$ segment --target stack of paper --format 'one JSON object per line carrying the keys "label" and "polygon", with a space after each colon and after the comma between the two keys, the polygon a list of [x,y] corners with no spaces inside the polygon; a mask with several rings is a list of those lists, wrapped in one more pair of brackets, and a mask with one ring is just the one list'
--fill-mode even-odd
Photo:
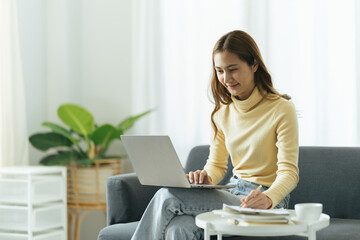
{"label": "stack of paper", "polygon": [[259,209],[243,208],[239,206],[234,206],[223,204],[223,208],[222,211],[214,213],[230,216],[239,220],[249,222],[272,223],[287,223],[289,222],[290,214],[286,209],[279,209],[265,210]]}

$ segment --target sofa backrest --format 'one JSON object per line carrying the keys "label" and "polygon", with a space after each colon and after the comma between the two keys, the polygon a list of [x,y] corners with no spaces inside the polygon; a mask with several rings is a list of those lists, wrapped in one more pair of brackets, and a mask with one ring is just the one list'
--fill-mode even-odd
{"label": "sofa backrest", "polygon": [[[332,217],[341,218],[345,218],[360,219],[360,147],[307,147],[301,146],[299,149],[299,160],[300,180],[296,189],[291,194],[290,203],[289,208],[293,209],[296,203],[311,202],[318,202],[323,203],[324,207],[323,212],[328,214]],[[209,154],[209,145],[195,146],[189,154],[185,169],[186,173],[192,170],[202,169],[205,164]],[[221,184],[226,184],[232,175],[232,168],[231,161],[229,161],[227,173]]]}
{"label": "sofa backrest", "polygon": [[299,158],[300,181],[296,189],[291,193],[290,206],[292,209],[295,203],[310,202],[318,202],[323,203],[323,212],[328,214],[332,217],[339,218],[343,218],[360,219],[360,147],[300,147]]}

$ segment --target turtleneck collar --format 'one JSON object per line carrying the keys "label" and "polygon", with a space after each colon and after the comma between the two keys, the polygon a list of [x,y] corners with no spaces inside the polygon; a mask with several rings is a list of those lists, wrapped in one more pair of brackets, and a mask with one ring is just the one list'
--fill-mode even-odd
{"label": "turtleneck collar", "polygon": [[242,112],[246,112],[250,110],[251,109],[263,99],[263,97],[257,87],[256,86],[250,96],[246,99],[244,100],[240,100],[238,99],[234,96],[231,97],[235,108],[238,111]]}

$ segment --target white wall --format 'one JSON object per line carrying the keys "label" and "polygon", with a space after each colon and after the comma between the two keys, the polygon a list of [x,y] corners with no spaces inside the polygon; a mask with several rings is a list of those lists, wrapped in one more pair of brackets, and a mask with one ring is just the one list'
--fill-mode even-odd
{"label": "white wall", "polygon": [[[50,121],[59,122],[56,111],[60,104],[70,102],[77,103],[85,107],[92,113],[99,124],[107,122],[116,124],[131,114],[131,44],[132,31],[131,26],[131,0],[31,0],[18,0],[19,32],[21,53],[26,96],[27,121],[28,134],[47,130],[39,125],[44,121]],[[105,226],[105,218],[102,212],[94,211],[85,218],[80,233],[80,240],[96,239],[100,229]],[[35,166],[44,154],[30,147],[30,163]],[[119,142],[111,146],[109,153],[118,154],[124,152]],[[131,166],[127,160],[123,165],[125,173],[131,171]]]}

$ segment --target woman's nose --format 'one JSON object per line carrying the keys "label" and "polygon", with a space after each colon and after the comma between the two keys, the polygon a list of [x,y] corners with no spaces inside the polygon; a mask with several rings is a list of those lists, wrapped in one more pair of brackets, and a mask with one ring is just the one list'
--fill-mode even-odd
{"label": "woman's nose", "polygon": [[224,73],[224,82],[226,83],[230,83],[231,81],[231,77],[229,73]]}

